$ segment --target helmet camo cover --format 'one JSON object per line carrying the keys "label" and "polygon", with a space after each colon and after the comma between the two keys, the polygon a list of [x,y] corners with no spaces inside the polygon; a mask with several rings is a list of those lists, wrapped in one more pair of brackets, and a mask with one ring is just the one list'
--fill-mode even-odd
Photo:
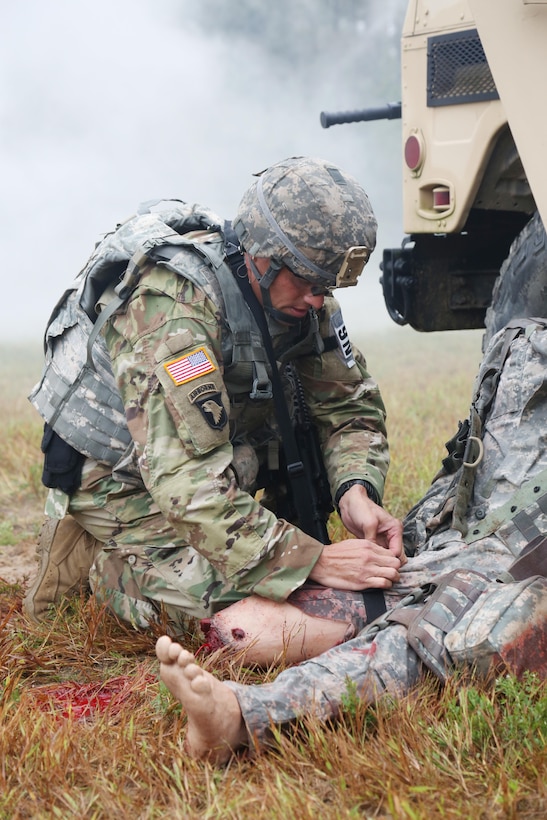
{"label": "helmet camo cover", "polygon": [[321,159],[301,157],[293,157],[276,164],[256,175],[257,179],[243,195],[234,223],[234,227],[245,250],[253,257],[263,257],[276,259],[295,273],[311,282],[332,288],[354,285],[375,246],[377,223],[368,196],[360,184],[333,164]]}

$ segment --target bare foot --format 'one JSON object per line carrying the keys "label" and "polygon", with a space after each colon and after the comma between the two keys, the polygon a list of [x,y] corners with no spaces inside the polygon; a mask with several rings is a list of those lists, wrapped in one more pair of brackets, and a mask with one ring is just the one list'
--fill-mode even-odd
{"label": "bare foot", "polygon": [[188,723],[185,747],[191,757],[201,759],[207,759],[216,764],[226,763],[234,751],[248,742],[248,737],[237,698],[232,690],[196,664],[194,656],[180,645],[164,634],[156,642],[156,652],[160,665],[160,677],[176,699],[180,701],[187,713]]}

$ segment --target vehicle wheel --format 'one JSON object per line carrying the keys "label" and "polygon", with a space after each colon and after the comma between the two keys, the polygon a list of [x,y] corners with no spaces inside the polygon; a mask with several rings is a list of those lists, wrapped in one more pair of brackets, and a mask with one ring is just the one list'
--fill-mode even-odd
{"label": "vehicle wheel", "polygon": [[513,318],[531,316],[547,318],[547,235],[538,211],[525,226],[512,244],[508,255],[501,267],[499,276],[494,287],[492,301],[485,318],[486,330],[483,339],[483,352],[493,335]]}

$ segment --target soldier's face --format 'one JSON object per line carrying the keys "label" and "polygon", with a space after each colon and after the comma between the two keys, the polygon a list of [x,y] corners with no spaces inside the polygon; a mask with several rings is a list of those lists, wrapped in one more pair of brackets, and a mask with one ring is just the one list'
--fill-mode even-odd
{"label": "soldier's face", "polygon": [[[272,283],[269,290],[272,307],[278,311],[298,319],[303,319],[311,307],[318,310],[323,306],[325,295],[318,295],[313,293],[313,285],[305,280],[294,275],[289,268],[284,267],[279,272]],[[250,280],[253,291],[262,304],[262,295],[260,286],[249,265],[247,265]],[[252,260],[261,275],[265,273],[269,266],[269,259],[256,257]]]}

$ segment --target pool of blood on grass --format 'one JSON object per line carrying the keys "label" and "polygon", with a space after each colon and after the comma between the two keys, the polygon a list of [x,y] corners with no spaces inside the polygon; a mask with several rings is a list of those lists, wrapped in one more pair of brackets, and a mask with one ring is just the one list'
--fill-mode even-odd
{"label": "pool of blood on grass", "polygon": [[147,684],[152,683],[156,680],[151,676],[139,679],[137,687],[135,677],[124,675],[108,680],[82,684],[74,682],[67,682],[56,684],[49,684],[32,688],[30,693],[33,699],[42,711],[54,711],[61,717],[67,718],[84,719],[107,710],[111,713],[116,713],[129,698]]}

